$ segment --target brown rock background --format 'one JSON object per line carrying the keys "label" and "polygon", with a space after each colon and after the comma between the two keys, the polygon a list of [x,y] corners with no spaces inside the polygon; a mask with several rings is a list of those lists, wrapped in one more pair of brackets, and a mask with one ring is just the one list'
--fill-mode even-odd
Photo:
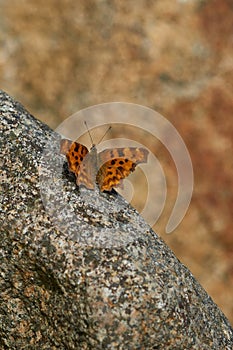
{"label": "brown rock background", "polygon": [[233,245],[232,222],[233,200],[233,166],[232,151],[233,129],[232,117],[233,103],[233,0],[176,0],[100,1],[84,0],[78,1],[32,0],[12,1],[1,0],[0,8],[0,87],[21,102],[35,116],[54,128],[70,115],[83,108],[99,103],[115,101],[122,101],[140,104],[153,108],[170,120],[182,136],[189,150],[194,167],[195,185],[193,197],[189,210],[180,226],[169,236],[163,232],[176,195],[176,170],[163,146],[156,150],[164,167],[168,183],[168,196],[169,200],[161,218],[154,227],[184,264],[188,267],[233,324]]}

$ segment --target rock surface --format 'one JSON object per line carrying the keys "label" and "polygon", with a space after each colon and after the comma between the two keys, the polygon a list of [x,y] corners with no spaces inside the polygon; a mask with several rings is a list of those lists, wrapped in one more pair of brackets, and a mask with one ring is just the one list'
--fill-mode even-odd
{"label": "rock surface", "polygon": [[[180,0],[102,1],[97,4],[92,0],[67,0],[60,3],[46,0],[34,0],[22,2],[2,0],[0,4],[0,87],[17,98],[35,116],[54,129],[70,115],[82,109],[102,102],[122,101],[144,105],[158,111],[174,125],[183,138],[192,159],[195,180],[194,193],[188,212],[174,234],[165,234],[166,221],[176,200],[177,190],[176,170],[165,148],[154,143],[153,153],[157,156],[166,176],[168,187],[168,199],[160,218],[153,227],[162,237],[175,254],[193,273],[233,325],[233,240],[232,229],[233,187],[233,125],[232,121],[233,99],[233,48],[232,41],[233,13],[232,0]],[[134,205],[140,209],[142,195],[135,196]],[[114,137],[120,137],[116,132]]]}
{"label": "rock surface", "polygon": [[2,91],[0,95],[1,131],[1,184],[0,269],[0,349],[171,349],[233,349],[233,332],[228,321],[204,290],[164,243],[132,208],[117,194],[99,193],[98,191],[78,190],[64,166],[64,158],[59,155],[59,136],[32,116],[20,105]]}

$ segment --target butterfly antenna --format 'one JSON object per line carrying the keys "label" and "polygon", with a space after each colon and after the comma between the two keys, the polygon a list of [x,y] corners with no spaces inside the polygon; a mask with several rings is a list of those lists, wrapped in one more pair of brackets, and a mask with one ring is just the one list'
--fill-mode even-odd
{"label": "butterfly antenna", "polygon": [[84,123],[86,127],[88,133],[91,140],[92,146],[94,146],[94,143],[89,129],[86,121],[84,121]]}
{"label": "butterfly antenna", "polygon": [[101,138],[97,144],[97,145],[100,144],[100,143],[104,138],[109,131],[110,131],[112,127],[110,125],[107,130],[106,130],[104,134]]}

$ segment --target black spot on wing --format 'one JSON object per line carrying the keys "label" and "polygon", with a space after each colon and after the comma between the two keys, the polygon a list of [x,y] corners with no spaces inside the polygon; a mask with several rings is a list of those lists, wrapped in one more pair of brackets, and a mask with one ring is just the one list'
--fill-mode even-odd
{"label": "black spot on wing", "polygon": [[80,146],[77,142],[75,145],[74,151],[77,152],[79,151]]}
{"label": "black spot on wing", "polygon": [[124,172],[124,168],[120,166],[119,168],[118,166],[118,172],[119,170],[122,174]]}

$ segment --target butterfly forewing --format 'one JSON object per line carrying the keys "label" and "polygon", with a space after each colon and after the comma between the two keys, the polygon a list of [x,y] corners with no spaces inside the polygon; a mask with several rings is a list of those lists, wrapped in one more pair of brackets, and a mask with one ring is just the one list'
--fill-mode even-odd
{"label": "butterfly forewing", "polygon": [[60,142],[60,154],[67,155],[73,142],[73,141],[66,139],[62,139]]}
{"label": "butterfly forewing", "polygon": [[106,149],[98,154],[98,160],[100,164],[112,159],[122,158],[130,160],[136,164],[148,162],[147,161],[149,151],[143,148],[131,147],[127,147],[125,148]]}
{"label": "butterfly forewing", "polygon": [[75,174],[76,175],[79,171],[80,166],[82,163],[86,155],[89,153],[87,148],[83,145],[77,142],[73,142],[70,147],[69,151],[66,155],[68,162],[70,171],[74,172]]}
{"label": "butterfly forewing", "polygon": [[63,139],[60,145],[60,153],[66,155],[70,171],[74,173],[76,177],[76,182],[78,186],[83,185],[88,188],[94,189],[93,179],[90,175],[91,167],[91,161],[87,155],[89,155],[88,149],[83,145],[77,142],[72,142],[71,140]]}

